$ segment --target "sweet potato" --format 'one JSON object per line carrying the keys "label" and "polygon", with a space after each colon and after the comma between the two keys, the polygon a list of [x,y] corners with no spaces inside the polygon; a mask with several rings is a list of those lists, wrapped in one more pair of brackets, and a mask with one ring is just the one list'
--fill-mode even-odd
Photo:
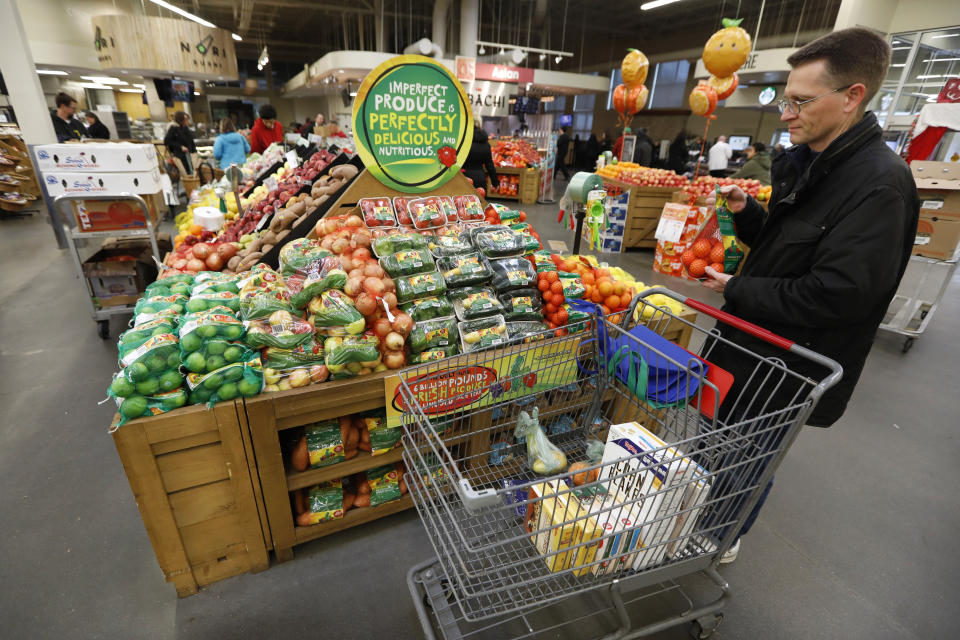
{"label": "sweet potato", "polygon": [[357,175],[358,171],[357,167],[351,164],[344,164],[333,167],[329,172],[331,176],[340,178],[346,180],[350,179]]}
{"label": "sweet potato", "polygon": [[291,466],[298,471],[303,471],[307,469],[309,465],[309,454],[306,436],[303,436],[298,442],[291,455]]}
{"label": "sweet potato", "polygon": [[370,494],[369,493],[365,494],[358,494],[355,499],[352,506],[355,508],[362,508],[370,506]]}

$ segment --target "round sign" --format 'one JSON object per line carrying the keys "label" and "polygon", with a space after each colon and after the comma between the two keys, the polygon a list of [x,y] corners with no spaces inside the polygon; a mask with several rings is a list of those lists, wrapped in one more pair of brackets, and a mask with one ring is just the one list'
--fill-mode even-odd
{"label": "round sign", "polygon": [[759,94],[758,99],[760,104],[766,106],[772,103],[776,96],[776,89],[771,86],[766,86]]}
{"label": "round sign", "polygon": [[400,192],[417,193],[429,191],[441,185],[458,173],[466,158],[472,142],[473,121],[468,99],[461,85],[447,68],[426,56],[403,55],[392,58],[372,70],[364,79],[358,91],[353,108],[353,131],[357,150],[367,169],[383,184]]}

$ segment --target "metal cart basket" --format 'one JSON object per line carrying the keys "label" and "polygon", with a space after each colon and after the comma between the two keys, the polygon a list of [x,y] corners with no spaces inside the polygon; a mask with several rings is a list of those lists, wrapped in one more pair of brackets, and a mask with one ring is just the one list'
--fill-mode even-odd
{"label": "metal cart basket", "polygon": [[[142,197],[136,194],[125,193],[117,195],[106,195],[66,194],[57,196],[54,200],[55,218],[62,227],[77,274],[87,289],[91,315],[97,323],[98,335],[104,339],[109,338],[110,326],[110,318],[117,315],[132,315],[133,305],[113,306],[100,308],[95,304],[93,292],[84,274],[78,247],[78,242],[109,237],[128,238],[132,237],[149,239],[155,261],[159,264],[162,258],[158,248],[156,231],[152,221],[147,204]],[[145,228],[103,231],[87,231],[80,229],[72,219],[72,213],[70,205],[93,199],[100,200],[133,201],[145,215]]]}
{"label": "metal cart basket", "polygon": [[[492,351],[465,354],[404,371],[394,404],[403,410],[405,478],[437,558],[411,568],[407,582],[427,638],[446,638],[565,637],[638,637],[680,624],[692,623],[696,637],[707,637],[719,623],[729,587],[716,571],[718,559],[731,545],[819,397],[843,375],[839,364],[707,305],[656,288],[635,299],[626,314],[590,318],[565,337],[547,331],[538,338]],[[540,426],[569,462],[586,462],[578,471],[545,476],[532,472],[525,443],[513,438],[518,415],[538,408]],[[654,337],[684,321],[644,299],[658,292],[719,319],[718,327],[708,331],[694,325],[697,353],[665,347]],[[679,613],[636,626],[626,603],[663,601]],[[700,603],[675,581],[700,572],[718,595]],[[723,323],[763,341],[774,356],[764,356],[735,345]],[[608,443],[634,421],[662,440]],[[725,384],[721,363],[732,356],[749,364],[750,375]],[[825,368],[822,381],[799,374],[784,362],[809,361]],[[665,609],[660,605],[639,607],[641,615]]]}

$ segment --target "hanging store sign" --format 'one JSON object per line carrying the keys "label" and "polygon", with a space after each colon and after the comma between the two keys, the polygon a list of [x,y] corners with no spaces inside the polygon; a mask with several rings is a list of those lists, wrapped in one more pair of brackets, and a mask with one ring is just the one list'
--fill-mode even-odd
{"label": "hanging store sign", "polygon": [[534,78],[534,69],[514,67],[493,64],[481,63],[476,63],[475,76],[477,80],[484,80],[522,84],[533,82]]}
{"label": "hanging store sign", "polygon": [[461,83],[468,83],[476,81],[476,57],[456,56],[455,61],[455,67],[457,78]]}
{"label": "hanging store sign", "polygon": [[504,83],[479,81],[470,84],[465,87],[470,105],[474,114],[478,116],[499,117],[509,115],[509,100],[511,93],[517,89],[513,86]]}
{"label": "hanging store sign", "polygon": [[157,17],[126,15],[100,15],[91,18],[95,34],[93,43],[102,69],[133,73],[175,75],[200,79],[215,79],[238,80],[236,53],[230,32],[222,29],[205,27],[190,21]]}
{"label": "hanging store sign", "polygon": [[771,86],[767,86],[759,93],[758,100],[761,105],[766,106],[772,103],[776,97],[777,93],[775,88]]}
{"label": "hanging store sign", "polygon": [[462,86],[448,69],[431,58],[413,55],[402,55],[390,59],[373,69],[364,79],[354,100],[352,125],[356,148],[368,171],[387,187],[406,193],[419,193],[431,190],[443,184],[459,172],[470,150],[473,132],[473,118],[468,97]]}

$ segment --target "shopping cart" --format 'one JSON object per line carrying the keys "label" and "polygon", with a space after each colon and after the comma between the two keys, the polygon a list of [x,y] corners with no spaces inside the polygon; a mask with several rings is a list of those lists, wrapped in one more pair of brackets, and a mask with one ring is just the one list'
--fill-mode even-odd
{"label": "shopping cart", "polygon": [[[466,354],[407,370],[398,387],[407,483],[436,557],[409,570],[408,585],[427,638],[531,638],[551,631],[554,637],[639,637],[691,622],[695,637],[708,637],[720,622],[729,587],[716,570],[718,559],[731,545],[820,396],[843,375],[837,363],[707,305],[656,288],[635,299],[627,313],[587,320],[567,336],[555,337],[553,332],[494,351]],[[819,381],[790,370],[782,358],[761,356],[738,346],[718,329],[706,330],[686,322],[698,336],[691,352],[651,347],[637,321],[656,336],[684,321],[644,299],[656,293],[667,295],[769,344],[826,368],[828,375]],[[587,461],[577,478],[564,473],[547,478],[534,474],[527,464],[526,445],[511,438],[519,413],[536,407],[549,440],[563,450],[569,463]],[[616,460],[597,460],[598,443],[604,443],[611,427],[636,421],[666,443]],[[716,359],[726,352],[752,363],[752,373],[729,386]],[[708,578],[691,594],[675,580],[698,572]],[[653,621],[648,616],[667,607],[677,612]],[[656,391],[672,387],[665,402]]]}

